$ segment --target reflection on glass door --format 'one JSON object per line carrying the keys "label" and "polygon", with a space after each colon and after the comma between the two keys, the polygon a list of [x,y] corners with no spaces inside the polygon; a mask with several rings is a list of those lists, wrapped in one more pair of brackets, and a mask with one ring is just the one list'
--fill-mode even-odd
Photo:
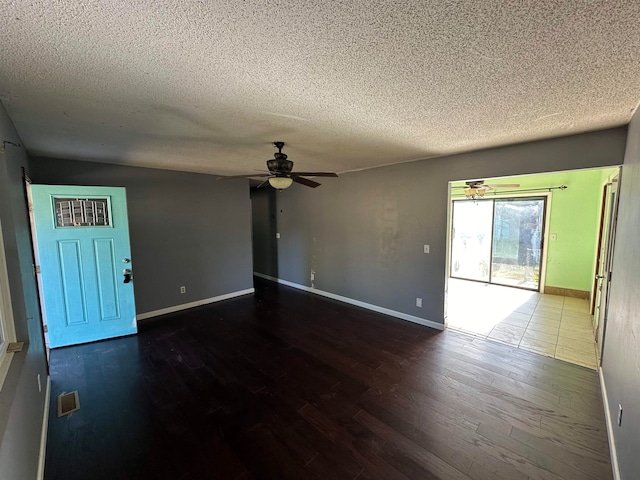
{"label": "reflection on glass door", "polygon": [[451,277],[474,280],[535,290],[539,290],[541,257],[545,206],[545,197],[521,197],[515,198],[472,200],[453,201],[453,224],[451,255]]}
{"label": "reflection on glass door", "polygon": [[451,276],[473,280],[489,282],[490,276],[492,226],[493,216],[493,201],[454,201],[453,206],[453,227],[451,257]]}

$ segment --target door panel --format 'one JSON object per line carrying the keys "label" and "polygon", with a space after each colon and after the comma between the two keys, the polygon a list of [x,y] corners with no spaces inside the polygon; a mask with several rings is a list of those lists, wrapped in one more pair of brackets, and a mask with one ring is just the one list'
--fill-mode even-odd
{"label": "door panel", "polygon": [[86,312],[85,293],[80,246],[79,240],[66,240],[57,242],[60,267],[60,284],[63,302],[64,301],[65,325],[76,325],[88,323]]}
{"label": "door panel", "polygon": [[110,320],[119,318],[119,302],[117,286],[117,272],[115,268],[116,262],[112,239],[98,239],[94,241],[94,254],[96,262],[96,278],[98,286],[101,320]]}
{"label": "door panel", "polygon": [[491,228],[493,216],[493,204],[491,200],[482,201],[453,201],[451,264],[450,276],[455,277],[488,282],[490,278],[491,246],[492,236]]}
{"label": "door panel", "polygon": [[494,213],[493,246],[491,265],[491,283],[530,289],[539,290],[541,251],[541,241],[543,234],[545,203],[544,198],[495,199]]}
{"label": "door panel", "polygon": [[36,246],[38,254],[42,284],[42,305],[48,329],[49,344],[51,348],[93,341],[136,333],[135,308],[133,284],[123,282],[123,268],[131,268],[128,225],[125,188],[116,187],[99,187],[31,185]]}

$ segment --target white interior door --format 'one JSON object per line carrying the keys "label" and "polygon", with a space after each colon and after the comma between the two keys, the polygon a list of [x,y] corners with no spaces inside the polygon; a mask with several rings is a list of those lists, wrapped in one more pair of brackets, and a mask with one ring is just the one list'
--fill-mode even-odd
{"label": "white interior door", "polygon": [[600,245],[599,262],[596,277],[597,282],[594,315],[594,323],[596,337],[597,351],[600,362],[602,361],[602,354],[606,329],[607,311],[607,304],[609,296],[609,290],[611,279],[611,271],[617,218],[619,176],[618,174],[606,186],[601,238]]}

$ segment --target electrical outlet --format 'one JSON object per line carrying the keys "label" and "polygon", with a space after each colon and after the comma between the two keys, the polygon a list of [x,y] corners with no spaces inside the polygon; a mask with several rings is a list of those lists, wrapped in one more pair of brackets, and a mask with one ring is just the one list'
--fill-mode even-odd
{"label": "electrical outlet", "polygon": [[280,233],[276,233],[276,238],[278,239],[282,238],[280,236]]}
{"label": "electrical outlet", "polygon": [[429,254],[430,252],[430,245],[425,244],[424,247],[424,252],[425,254]]}
{"label": "electrical outlet", "polygon": [[311,271],[310,278],[311,281],[314,281],[315,277],[315,272],[313,271]]}
{"label": "electrical outlet", "polygon": [[180,292],[181,294],[185,294],[186,292],[186,286],[181,286],[180,288]]}
{"label": "electrical outlet", "polygon": [[623,408],[621,404],[619,404],[618,421],[618,426],[621,426],[622,424],[622,422]]}
{"label": "electrical outlet", "polygon": [[416,298],[416,306],[421,308],[422,306],[422,299],[420,298]]}

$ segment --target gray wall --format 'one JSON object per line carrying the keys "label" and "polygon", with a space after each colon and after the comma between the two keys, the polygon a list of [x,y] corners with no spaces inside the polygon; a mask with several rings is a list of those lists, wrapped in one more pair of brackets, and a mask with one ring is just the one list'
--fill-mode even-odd
{"label": "gray wall", "polygon": [[[118,186],[126,186],[136,307],[139,314],[252,288],[251,211],[248,180],[216,181],[214,176],[207,175],[58,159],[32,158],[30,175],[34,183]],[[179,288],[186,285],[186,294],[180,294]]]}
{"label": "gray wall", "polygon": [[[251,216],[248,181],[217,182],[212,176],[54,159],[29,159],[24,149],[7,144],[0,154],[0,214],[9,274],[11,298],[18,340],[27,342],[25,350],[15,356],[0,396],[0,479],[5,480],[22,480],[36,478],[38,464],[45,391],[38,392],[37,374],[41,375],[43,388],[46,382],[46,366],[29,234],[28,212],[25,203],[21,168],[25,168],[35,183],[127,186],[128,205],[137,312],[143,313],[241,290],[252,288]],[[8,141],[20,145],[21,141],[11,121],[0,103],[0,141]],[[179,294],[179,285],[187,286],[187,294]]]}
{"label": "gray wall", "polygon": [[[322,187],[312,189],[294,184],[291,188],[277,193],[277,227],[281,235],[278,245],[278,278],[311,287],[310,272],[315,270],[315,288],[439,323],[444,321],[448,192],[448,181],[617,165],[623,162],[626,134],[625,127],[608,130],[517,145],[345,174],[336,179],[322,179]],[[423,254],[423,244],[430,244],[431,254]],[[423,308],[416,307],[416,297],[423,298]]]}
{"label": "gray wall", "polygon": [[619,403],[623,406],[623,421],[621,427],[613,426],[621,476],[623,480],[640,478],[640,292],[640,250],[638,240],[640,236],[640,138],[640,113],[636,113],[629,127],[627,146],[622,174],[618,220],[614,255],[609,308],[603,357],[603,371],[610,409],[611,418],[616,422]]}
{"label": "gray wall", "polygon": [[[21,167],[28,167],[28,158],[24,149],[6,143],[0,154],[0,212],[11,295],[11,304],[15,321],[17,340],[26,342],[26,349],[15,355],[0,395],[0,477],[4,480],[16,480],[35,479],[37,473],[47,374],[40,317],[38,307],[35,280],[32,268],[33,261],[30,244],[28,214],[24,199],[24,191]],[[20,145],[21,141],[11,121],[0,103],[0,141]],[[41,376],[43,390],[38,390],[37,375]]]}
{"label": "gray wall", "polygon": [[276,203],[275,190],[269,187],[264,187],[260,189],[252,189],[251,193],[252,213],[252,225],[253,257],[254,271],[268,275],[277,278],[278,274],[277,255],[277,247],[276,234],[277,230],[275,221],[276,217]]}

